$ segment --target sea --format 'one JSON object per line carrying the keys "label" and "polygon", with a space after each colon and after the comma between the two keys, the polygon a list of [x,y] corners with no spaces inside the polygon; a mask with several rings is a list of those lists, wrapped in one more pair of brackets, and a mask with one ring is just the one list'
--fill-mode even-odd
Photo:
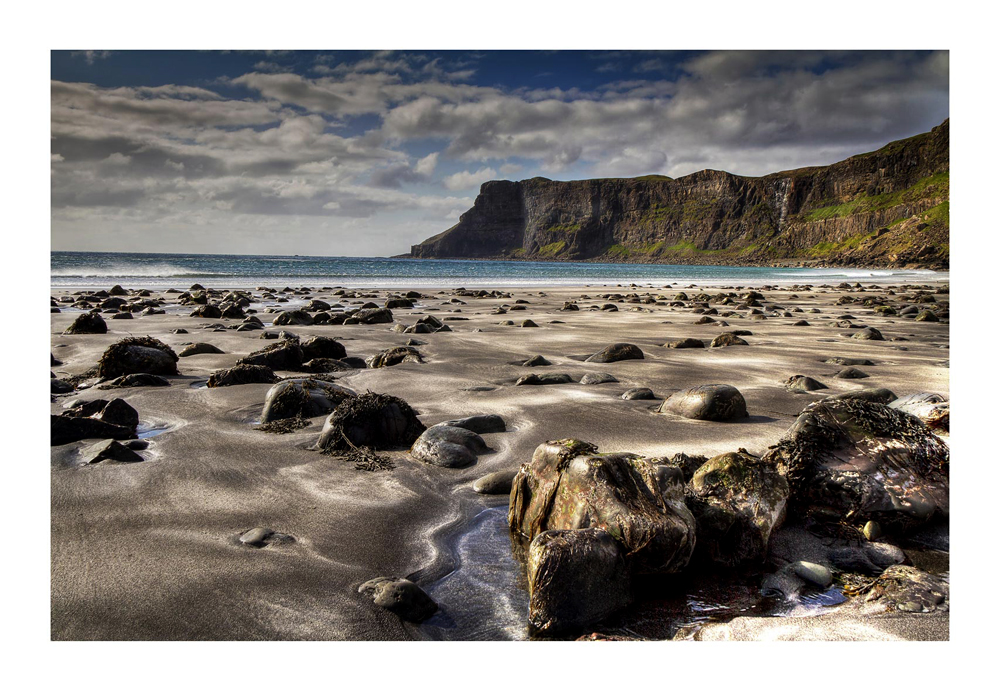
{"label": "sea", "polygon": [[571,262],[498,261],[357,257],[82,252],[52,251],[51,256],[51,286],[63,288],[109,287],[118,283],[127,288],[186,289],[196,282],[206,287],[232,288],[281,287],[290,286],[400,289],[442,287],[539,287],[635,284],[654,286],[674,284],[722,285],[813,284],[851,282],[874,283],[937,282],[949,279],[947,273],[926,270],[752,267]]}

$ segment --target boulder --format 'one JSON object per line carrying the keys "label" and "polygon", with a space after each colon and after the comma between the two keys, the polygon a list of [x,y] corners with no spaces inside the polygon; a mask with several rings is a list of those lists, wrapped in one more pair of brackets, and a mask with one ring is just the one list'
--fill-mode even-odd
{"label": "boulder", "polygon": [[789,490],[788,483],[779,473],[776,465],[751,455],[741,448],[738,452],[724,453],[712,458],[700,466],[690,481],[692,493],[688,500],[688,505],[696,519],[697,529],[696,553],[699,559],[729,567],[745,564],[760,564],[765,558],[771,533],[784,519]]}
{"label": "boulder", "polygon": [[633,359],[644,359],[643,353],[637,346],[627,343],[616,343],[608,346],[586,359],[586,362],[608,363]]}
{"label": "boulder", "polygon": [[332,338],[321,336],[313,336],[300,343],[303,354],[303,360],[307,361],[318,358],[326,358],[338,360],[347,356],[346,349],[342,343]]}
{"label": "boulder", "polygon": [[579,383],[583,385],[593,385],[619,382],[616,378],[609,374],[600,372],[592,373],[594,372],[584,374]]}
{"label": "boulder", "polygon": [[488,448],[481,436],[469,430],[442,423],[426,429],[411,447],[410,454],[415,459],[435,466],[454,468],[461,468],[475,463],[479,454]]}
{"label": "boulder", "polygon": [[155,338],[146,337],[128,337],[117,342],[105,350],[98,364],[98,377],[104,381],[130,374],[178,375],[177,365],[178,357],[169,346]]}
{"label": "boulder", "polygon": [[106,322],[99,314],[93,313],[85,313],[79,315],[67,329],[65,333],[70,334],[105,334],[108,330]]}
{"label": "boulder", "polygon": [[536,355],[521,363],[525,367],[550,366],[551,362],[547,360],[547,359],[540,355]]}
{"label": "boulder", "polygon": [[462,428],[479,434],[501,432],[506,431],[506,424],[501,416],[493,414],[479,415],[448,421],[441,423],[449,426]]}
{"label": "boulder", "polygon": [[797,393],[813,391],[817,390],[828,389],[826,385],[810,377],[802,375],[794,375],[785,382],[785,387],[789,392]]}
{"label": "boulder", "polygon": [[163,387],[171,385],[169,381],[159,376],[145,373],[125,375],[115,378],[97,386],[96,388],[102,390],[116,389],[120,388],[153,387]]}
{"label": "boulder", "polygon": [[543,443],[536,449],[530,462],[523,465],[514,480],[509,505],[508,522],[514,537],[523,543],[548,530],[573,530],[583,528],[602,528],[620,543],[632,573],[674,574],[686,566],[694,549],[695,531],[694,517],[683,501],[684,485],[680,470],[631,454],[597,454],[595,446],[578,440],[567,439]]}
{"label": "boulder", "polygon": [[380,577],[366,582],[359,587],[358,592],[370,596],[375,604],[397,615],[402,619],[414,623],[420,623],[434,614],[438,611],[438,605],[418,586],[407,579]]}
{"label": "boulder", "polygon": [[727,421],[748,417],[745,400],[742,395],[735,387],[719,384],[709,384],[686,389],[673,394],[661,404],[658,413],[674,413],[690,419],[714,421]]}
{"label": "boulder", "polygon": [[361,309],[351,315],[351,319],[355,320],[361,324],[388,324],[394,321],[393,313],[389,308],[373,308]]}
{"label": "boulder", "polygon": [[328,416],[316,446],[319,450],[332,451],[347,451],[354,447],[366,446],[375,449],[410,448],[426,429],[410,406],[402,399],[385,394],[367,393],[346,399]]}
{"label": "boulder", "polygon": [[225,352],[213,345],[208,343],[193,343],[183,348],[178,354],[178,357],[187,357],[202,354],[222,354]]}
{"label": "boulder", "polygon": [[328,414],[346,399],[356,395],[353,391],[329,382],[305,378],[299,379],[287,379],[272,386],[266,394],[261,424],[294,417],[309,418]]}
{"label": "boulder", "polygon": [[897,396],[890,390],[883,388],[870,388],[828,396],[823,399],[824,401],[847,400],[862,400],[876,403],[887,404],[897,399]]}
{"label": "boulder", "polygon": [[705,344],[702,340],[693,338],[686,338],[666,344],[668,348],[675,348],[679,349],[688,348],[705,348]]}
{"label": "boulder", "polygon": [[305,359],[302,348],[296,341],[289,339],[281,339],[276,343],[269,345],[242,358],[237,361],[237,365],[253,365],[264,366],[273,370],[298,371]]}
{"label": "boulder", "polygon": [[95,443],[80,450],[80,454],[83,461],[88,464],[93,464],[108,460],[123,463],[141,462],[143,458],[132,450],[112,439]]}
{"label": "boulder", "polygon": [[628,390],[622,394],[621,398],[625,400],[650,400],[655,399],[654,393],[651,389],[644,387],[640,387],[638,388],[633,388]]}
{"label": "boulder", "polygon": [[408,346],[398,346],[381,351],[365,360],[368,368],[377,368],[393,366],[406,362],[411,362],[422,363],[423,360],[419,352],[415,348]]}
{"label": "boulder", "polygon": [[490,495],[509,495],[512,485],[513,480],[516,475],[516,471],[498,471],[482,476],[473,483],[473,489],[476,493]]}
{"label": "boulder", "polygon": [[750,345],[745,340],[732,333],[723,333],[716,337],[711,342],[710,347],[714,348],[718,347],[739,346],[745,346]]}
{"label": "boulder", "polygon": [[870,520],[877,521],[884,530],[903,531],[922,525],[937,515],[947,515],[949,504],[949,450],[947,445],[916,417],[881,404],[856,399],[836,400],[824,399],[807,407],[784,436],[764,457],[768,462],[777,464],[788,480],[791,491],[789,513],[796,518],[826,521],[847,521],[861,525]]}
{"label": "boulder", "polygon": [[514,386],[537,385],[546,385],[572,383],[572,378],[567,374],[544,374],[540,375],[531,373],[523,376],[515,381]]}
{"label": "boulder", "polygon": [[858,340],[867,340],[884,341],[885,339],[879,330],[873,327],[866,327],[851,335],[851,338]]}
{"label": "boulder", "polygon": [[279,380],[272,369],[266,366],[241,364],[234,367],[213,372],[207,383],[207,387],[211,388],[228,386],[263,383],[270,384]]}
{"label": "boulder", "polygon": [[527,562],[527,573],[529,592],[529,621],[536,633],[551,634],[570,631],[599,622],[631,604],[630,578],[620,544],[603,528],[583,528],[564,530],[546,530],[537,535],[530,544]]}
{"label": "boulder", "polygon": [[133,429],[89,417],[74,417],[59,415],[50,415],[51,427],[50,441],[52,446],[58,446],[89,438],[106,439],[130,439],[136,437]]}
{"label": "boulder", "polygon": [[895,565],[888,568],[879,576],[874,585],[865,597],[865,602],[883,605],[890,611],[898,611],[914,613],[923,613],[947,609],[947,601],[949,597],[949,585],[947,581],[911,566]]}
{"label": "boulder", "polygon": [[842,379],[856,379],[867,378],[870,376],[863,371],[854,367],[848,367],[842,370],[833,375],[837,378]]}
{"label": "boulder", "polygon": [[275,317],[272,324],[275,326],[285,326],[289,325],[304,326],[308,326],[313,324],[313,317],[307,312],[303,310],[291,310],[282,312]]}

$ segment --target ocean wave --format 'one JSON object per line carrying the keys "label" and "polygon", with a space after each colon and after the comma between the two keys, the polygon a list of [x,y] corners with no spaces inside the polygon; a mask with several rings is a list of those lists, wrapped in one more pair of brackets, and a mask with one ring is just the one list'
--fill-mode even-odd
{"label": "ocean wave", "polygon": [[52,268],[51,277],[88,278],[113,277],[130,278],[155,278],[218,277],[222,278],[238,275],[230,273],[216,273],[196,271],[186,267],[168,264],[135,264],[131,265],[83,266]]}

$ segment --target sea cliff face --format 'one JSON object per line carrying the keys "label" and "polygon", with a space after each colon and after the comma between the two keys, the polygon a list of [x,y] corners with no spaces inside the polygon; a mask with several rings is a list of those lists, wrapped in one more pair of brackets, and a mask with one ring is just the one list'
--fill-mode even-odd
{"label": "sea cliff face", "polygon": [[411,248],[411,256],[419,258],[477,258],[756,265],[809,263],[869,266],[947,268],[949,253],[949,120],[928,132],[828,166],[786,171],[754,178],[709,169],[675,179],[659,176],[624,179],[600,179],[563,182],[537,178],[516,182],[493,181],[483,184],[473,207],[451,228]]}

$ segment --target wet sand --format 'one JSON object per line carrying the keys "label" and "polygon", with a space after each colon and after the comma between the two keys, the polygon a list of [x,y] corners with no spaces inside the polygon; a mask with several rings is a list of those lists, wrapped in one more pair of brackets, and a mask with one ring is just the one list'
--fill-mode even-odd
{"label": "wet sand", "polygon": [[[825,395],[883,386],[901,396],[926,391],[948,394],[949,321],[927,322],[879,314],[857,304],[835,305],[839,296],[883,296],[887,285],[856,292],[828,288],[763,290],[765,311],[774,303],[792,315],[753,320],[745,309],[725,319],[730,326],[693,324],[703,315],[667,304],[681,289],[693,297],[700,289],[595,286],[510,290],[511,297],[451,301],[455,291],[422,289],[415,309],[393,309],[396,322],[410,325],[423,316],[467,318],[446,321],[452,332],[405,334],[391,332],[391,324],[267,327],[267,331],[338,337],[350,356],[366,357],[416,338],[424,362],[337,373],[337,383],[361,393],[367,390],[403,397],[427,425],[463,416],[494,413],[506,420],[507,432],[482,435],[493,451],[463,470],[431,466],[394,451],[395,470],[372,473],[309,449],[321,432],[323,417],[291,435],[256,431],[268,384],[204,388],[210,374],[275,341],[260,340],[260,332],[213,331],[202,327],[241,321],[191,318],[192,306],[176,306],[176,294],[152,293],[168,300],[167,314],[108,321],[109,334],[65,335],[80,309],[51,314],[52,352],[63,364],[51,368],[60,377],[79,374],[94,366],[105,348],[127,335],[156,337],[179,352],[185,343],[207,342],[225,352],[182,357],[169,387],[86,390],[54,398],[51,412],[58,415],[74,400],[121,397],[139,412],[141,431],[153,429],[142,463],[79,466],[78,451],[87,441],[52,448],[52,638],[61,640],[212,639],[216,640],[303,639],[337,640],[525,638],[527,593],[517,591],[514,561],[505,562],[503,522],[484,510],[505,506],[507,498],[474,494],[471,483],[489,472],[518,469],[545,440],[573,437],[597,444],[601,451],[627,451],[660,456],[680,452],[709,455],[744,448],[758,455],[778,440],[805,405]],[[665,397],[680,389],[707,383],[731,384],[743,393],[751,417],[738,423],[701,422],[653,412]],[[377,576],[408,576],[435,597],[442,611],[420,626],[404,623],[357,592],[358,585]],[[350,300],[313,288],[311,295],[251,304],[265,325],[273,318],[264,308],[292,309],[316,298],[354,308],[367,301],[382,304],[390,291],[362,289]],[[749,329],[748,346],[674,350],[661,344],[687,337],[708,340],[729,329]],[[646,359],[602,364],[581,361],[615,341],[636,344]],[[240,533],[259,525],[295,537],[295,542],[255,549],[237,543]],[[821,362],[837,356],[872,359],[866,379],[834,379],[841,366]],[[861,341],[843,336],[857,331],[834,324],[846,312],[881,331],[886,341]],[[517,377],[532,373],[567,373],[575,383],[545,386],[512,386]],[[793,637],[829,639],[835,619],[825,615],[797,628]],[[829,385],[829,390],[799,395],[785,390],[784,381],[799,373]],[[732,627],[728,638],[778,638],[765,620]],[[906,637],[919,627],[852,628],[860,638]],[[660,304],[640,304],[597,296],[609,293],[661,296]],[[577,383],[588,371],[612,374],[619,382],[589,386]],[[658,400],[621,400],[624,390],[649,386]],[[935,616],[931,632],[918,637],[947,638],[947,616]],[[514,363],[542,354],[553,365],[530,369]],[[496,315],[493,309],[527,299],[526,309]],[[746,292],[734,287],[708,287],[706,293]],[[571,299],[581,311],[559,311]],[[618,312],[588,309],[611,303]],[[475,529],[483,540],[461,539]],[[530,318],[539,328],[517,326]],[[52,291],[56,299],[73,291]]]}

